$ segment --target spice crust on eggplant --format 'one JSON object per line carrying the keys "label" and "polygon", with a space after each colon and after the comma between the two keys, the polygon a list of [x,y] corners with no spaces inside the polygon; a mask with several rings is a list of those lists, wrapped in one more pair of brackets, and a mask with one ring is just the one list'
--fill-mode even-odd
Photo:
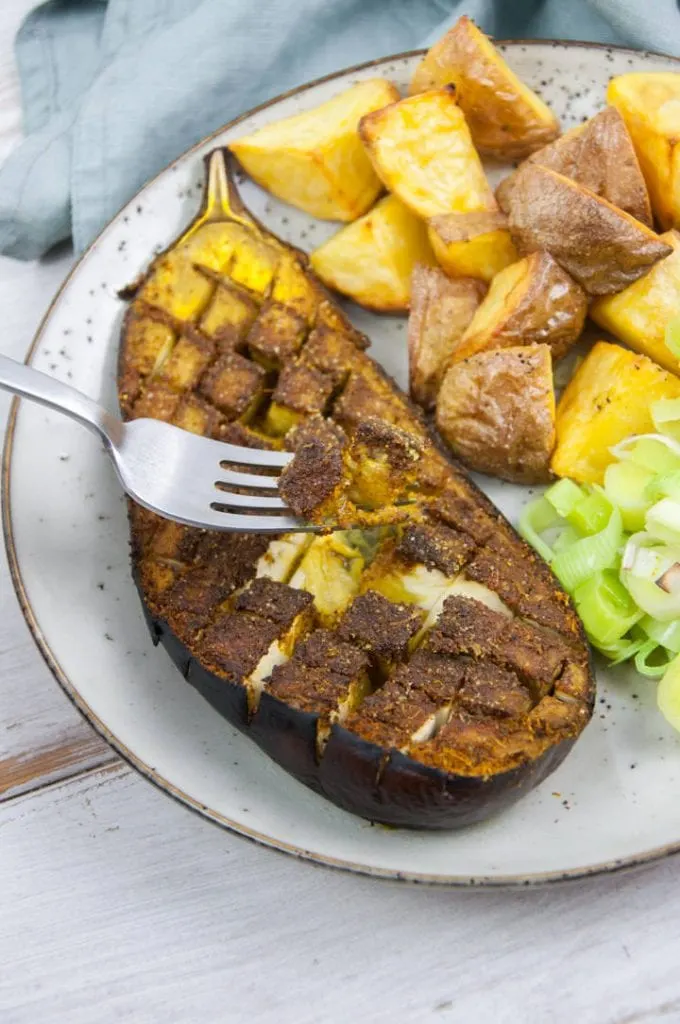
{"label": "spice crust on eggplant", "polygon": [[381,506],[395,481],[428,497],[414,515],[395,525],[376,516],[364,529],[346,529],[323,535],[247,536],[185,528],[130,504],[133,573],[154,643],[162,642],[185,677],[209,702],[299,780],[348,810],[385,824],[430,829],[451,829],[488,817],[528,792],[562,761],[590,718],[595,693],[588,648],[576,613],[549,570],[453,461],[407,398],[365,352],[367,344],[310,271],[304,254],[276,239],[248,214],[235,191],[223,149],[209,156],[204,211],[174,245],[155,259],[132,293],[123,328],[119,365],[119,401],[125,417],[154,416],[207,436],[244,445],[298,451],[308,473],[316,458],[319,473],[351,464],[354,490],[347,501]]}

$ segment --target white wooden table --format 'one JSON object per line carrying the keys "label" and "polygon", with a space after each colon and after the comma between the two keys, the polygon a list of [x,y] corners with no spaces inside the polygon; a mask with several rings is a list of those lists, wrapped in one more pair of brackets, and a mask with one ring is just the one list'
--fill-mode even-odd
{"label": "white wooden table", "polygon": [[[630,1024],[680,1021],[680,859],[664,862],[638,875],[612,876],[555,888],[515,891],[440,891],[368,880],[317,868],[258,847],[205,822],[152,787],[123,764],[78,715],[53,680],[34,647],[15,600],[3,555],[0,570],[0,1024],[154,1022],[260,1021],[281,1024],[358,1021],[459,1022],[463,1024]],[[34,265],[0,260],[1,351],[22,358],[44,307],[71,264],[69,252]],[[0,158],[20,137],[19,101],[11,48],[14,31],[34,0],[3,0],[0,18]],[[5,420],[9,402],[0,393],[0,417]]]}

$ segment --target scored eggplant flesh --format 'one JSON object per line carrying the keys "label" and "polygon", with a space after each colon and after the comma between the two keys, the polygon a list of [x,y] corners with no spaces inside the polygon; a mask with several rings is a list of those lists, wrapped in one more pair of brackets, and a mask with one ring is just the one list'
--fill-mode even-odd
{"label": "scored eggplant flesh", "polygon": [[208,701],[299,780],[345,809],[385,824],[430,829],[453,828],[486,818],[528,792],[561,762],[591,717],[595,691],[587,643],[574,609],[550,571],[442,448],[422,416],[365,351],[367,343],[308,269],[305,255],[276,239],[247,213],[236,192],[224,150],[215,150],[207,159],[208,183],[202,213],[177,242],[153,261],[133,292],[124,323],[119,364],[119,398],[124,417],[154,416],[207,436],[253,447],[325,453],[337,446],[353,480],[344,498],[357,507],[384,502],[397,471],[398,487],[427,498],[398,524],[373,520],[374,526],[324,534],[240,535],[181,527],[130,504],[133,571],[153,640],[163,643],[184,676]]}

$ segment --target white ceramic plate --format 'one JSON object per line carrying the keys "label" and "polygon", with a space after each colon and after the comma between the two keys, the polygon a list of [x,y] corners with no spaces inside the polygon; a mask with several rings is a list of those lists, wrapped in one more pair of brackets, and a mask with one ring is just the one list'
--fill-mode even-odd
{"label": "white ceramic plate", "polygon": [[[69,420],[24,402],[10,426],[5,453],[3,501],[7,546],[16,588],[37,643],[58,681],[99,732],[148,778],[207,817],[255,840],[320,863],[378,876],[444,884],[526,884],[629,867],[680,850],[680,807],[676,788],[680,774],[680,741],[655,710],[655,685],[628,671],[601,670],[595,718],[563,766],[532,794],[501,816],[457,834],[424,834],[380,828],[344,812],[296,782],[230,726],[181,677],[162,650],[152,648],[129,572],[125,508],[111,469],[96,440]],[[414,54],[390,58],[318,81],[257,109],[186,154],[142,190],[107,227],[76,266],[55,299],[30,351],[30,363],[115,408],[115,364],[123,305],[116,293],[143,269],[153,254],[168,245],[197,211],[202,193],[202,157],[216,144],[322,102],[359,80],[382,74],[405,88],[418,57]],[[671,58],[588,45],[528,42],[505,44],[506,57],[517,72],[546,98],[567,128],[596,112],[603,102],[609,76],[632,70],[678,70]],[[246,203],[277,234],[303,248],[312,248],[334,229],[280,204],[247,181],[241,188]],[[377,317],[352,308],[352,316],[374,341],[373,353],[403,385],[406,374],[405,319]],[[485,489],[513,521],[527,496],[527,490],[487,482]]]}

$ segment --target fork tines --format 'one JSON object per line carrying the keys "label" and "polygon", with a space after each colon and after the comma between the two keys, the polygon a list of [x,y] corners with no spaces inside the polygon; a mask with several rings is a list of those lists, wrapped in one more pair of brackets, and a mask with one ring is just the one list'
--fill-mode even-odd
{"label": "fork tines", "polygon": [[221,447],[220,474],[214,485],[220,496],[211,504],[211,509],[232,515],[232,519],[240,521],[236,528],[258,531],[308,529],[309,526],[290,516],[288,508],[280,497],[273,494],[252,493],[266,491],[277,492],[279,482],[279,473],[271,475],[264,472],[244,473],[240,467],[257,467],[262,469],[281,470],[293,459],[292,453],[249,448],[223,443]]}

